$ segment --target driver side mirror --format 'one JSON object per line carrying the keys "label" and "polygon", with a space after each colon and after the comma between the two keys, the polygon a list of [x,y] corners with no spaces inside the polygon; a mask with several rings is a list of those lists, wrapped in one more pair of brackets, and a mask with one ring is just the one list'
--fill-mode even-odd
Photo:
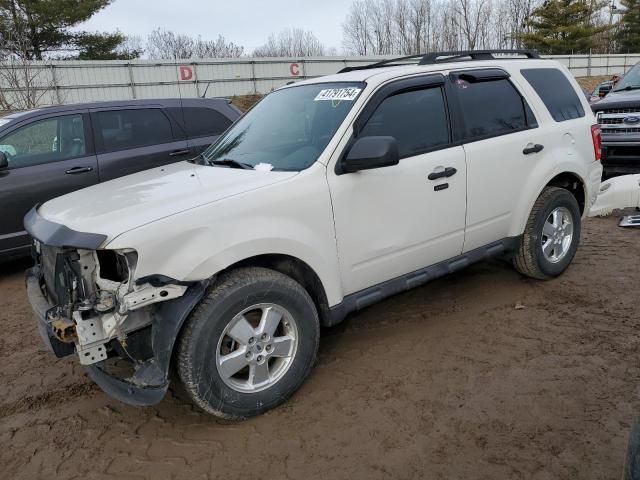
{"label": "driver side mirror", "polygon": [[9,166],[8,159],[5,153],[1,151],[0,152],[0,170],[8,169]]}
{"label": "driver side mirror", "polygon": [[399,155],[396,138],[389,136],[370,136],[357,139],[341,162],[341,167],[342,173],[351,173],[363,170],[379,168],[396,165],[399,163]]}

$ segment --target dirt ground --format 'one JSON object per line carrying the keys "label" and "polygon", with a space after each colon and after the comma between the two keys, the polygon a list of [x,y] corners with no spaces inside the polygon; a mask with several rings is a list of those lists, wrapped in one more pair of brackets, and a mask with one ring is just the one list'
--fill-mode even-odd
{"label": "dirt ground", "polygon": [[22,272],[26,262],[1,265],[0,296],[0,479],[57,479],[243,479],[266,476],[276,479],[406,479],[410,478],[519,479],[620,479],[628,430],[633,416],[640,413],[639,325],[640,231],[617,228],[615,217],[587,221],[578,255],[567,273],[552,282],[538,282],[522,278],[500,261],[479,265],[388,300],[351,316],[346,323],[323,332],[319,364],[303,388],[285,405],[261,417],[241,423],[221,423],[170,396],[155,408],[135,408],[113,401],[92,384],[74,358],[56,360],[42,348],[25,297]]}
{"label": "dirt ground", "polygon": [[580,77],[576,77],[576,81],[577,80],[581,87],[586,88],[589,92],[593,91],[596,87],[598,85],[602,82],[610,79],[613,75],[606,75],[604,76]]}

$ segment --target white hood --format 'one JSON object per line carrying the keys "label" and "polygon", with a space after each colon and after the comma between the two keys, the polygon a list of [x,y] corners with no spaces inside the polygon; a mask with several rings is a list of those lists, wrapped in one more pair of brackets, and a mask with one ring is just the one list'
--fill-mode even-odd
{"label": "white hood", "polygon": [[47,202],[38,209],[39,214],[46,219],[80,232],[106,234],[110,240],[125,232],[165,217],[228,197],[246,192],[293,177],[298,172],[268,172],[197,165],[186,162],[182,162],[130,175],[70,193]]}

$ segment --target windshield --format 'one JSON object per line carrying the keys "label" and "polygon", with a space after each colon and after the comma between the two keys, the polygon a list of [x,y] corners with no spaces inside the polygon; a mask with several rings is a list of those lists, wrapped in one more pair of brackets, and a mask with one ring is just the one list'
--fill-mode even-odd
{"label": "windshield", "polygon": [[620,91],[620,90],[640,88],[640,63],[638,63],[628,71],[615,87],[612,91]]}
{"label": "windshield", "polygon": [[236,162],[260,169],[271,170],[300,171],[307,168],[315,162],[341,124],[365,85],[361,83],[349,83],[341,82],[296,86],[276,91],[268,95],[243,117],[221,138],[203,153],[204,159],[211,163]]}

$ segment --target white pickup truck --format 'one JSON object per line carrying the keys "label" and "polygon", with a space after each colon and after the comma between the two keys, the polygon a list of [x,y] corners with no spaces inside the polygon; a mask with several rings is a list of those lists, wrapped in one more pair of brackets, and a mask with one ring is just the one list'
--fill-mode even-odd
{"label": "white pickup truck", "polygon": [[597,196],[601,176],[599,127],[577,83],[563,66],[528,51],[472,51],[436,53],[395,59],[285,86],[266,96],[198,158],[110,181],[54,199],[30,211],[24,225],[33,238],[36,266],[27,273],[27,289],[43,339],[59,357],[75,351],[93,379],[110,395],[130,404],[149,405],[161,401],[171,381],[179,382],[190,399],[205,411],[227,418],[243,418],[263,412],[283,402],[302,385],[316,360],[321,326],[336,325],[350,312],[494,255],[510,255],[521,274],[545,280],[561,274],[571,263],[579,243],[581,220]]}

